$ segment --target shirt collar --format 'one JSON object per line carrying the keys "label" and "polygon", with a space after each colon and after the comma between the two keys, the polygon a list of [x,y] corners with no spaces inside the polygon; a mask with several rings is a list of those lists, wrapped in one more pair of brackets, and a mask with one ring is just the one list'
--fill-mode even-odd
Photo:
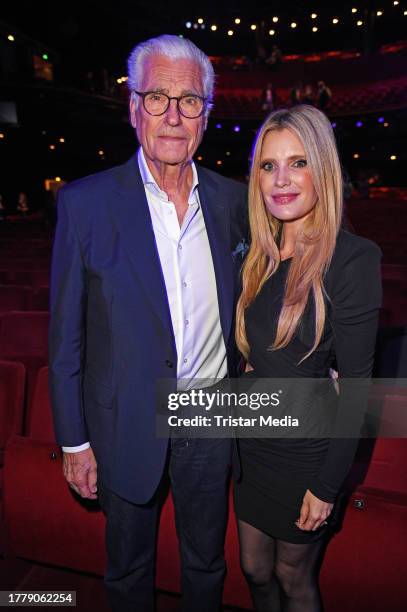
{"label": "shirt collar", "polygon": [[[142,147],[140,147],[138,151],[138,163],[141,176],[144,186],[147,189],[163,200],[168,201],[168,195],[162,190],[160,188],[156,182],[150,170],[146,161]],[[193,161],[191,159],[192,179],[192,184],[190,194],[188,200],[188,204],[199,204],[197,189],[199,182],[196,167]]]}

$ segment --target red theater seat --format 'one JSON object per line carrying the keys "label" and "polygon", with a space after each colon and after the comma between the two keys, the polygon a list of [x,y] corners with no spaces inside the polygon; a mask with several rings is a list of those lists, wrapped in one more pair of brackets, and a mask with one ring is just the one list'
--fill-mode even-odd
{"label": "red theater seat", "polygon": [[31,395],[37,372],[43,366],[47,364],[48,356],[48,334],[49,314],[45,312],[16,312],[7,313],[2,315],[0,330],[0,358],[16,361],[20,361],[25,365],[27,372],[27,393],[28,401],[30,401]]}
{"label": "red theater seat", "polygon": [[51,441],[55,442],[54,435],[52,413],[49,394],[48,383],[48,367],[42,367],[39,371],[37,375],[31,401],[27,415],[27,421],[25,430],[27,436],[42,440]]}
{"label": "red theater seat", "polygon": [[23,410],[25,386],[25,369],[22,363],[6,361],[0,360],[0,466],[3,466],[3,454],[5,443],[11,435],[22,433],[23,419]]}
{"label": "red theater seat", "polygon": [[104,574],[104,517],[95,502],[87,504],[78,500],[68,487],[62,475],[62,461],[58,447],[54,442],[15,436],[9,442],[5,450],[4,491],[3,500],[5,521],[9,544],[9,553],[39,562],[76,569],[87,572]]}

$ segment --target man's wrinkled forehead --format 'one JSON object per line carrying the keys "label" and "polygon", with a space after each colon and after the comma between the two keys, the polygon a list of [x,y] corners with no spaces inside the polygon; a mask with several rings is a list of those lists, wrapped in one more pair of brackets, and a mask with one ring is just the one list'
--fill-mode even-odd
{"label": "man's wrinkled forehead", "polygon": [[173,59],[160,55],[153,55],[146,58],[143,64],[142,71],[142,87],[143,91],[154,90],[180,95],[184,93],[195,93],[199,95],[203,95],[203,77],[201,68],[197,62],[193,60],[184,58]]}

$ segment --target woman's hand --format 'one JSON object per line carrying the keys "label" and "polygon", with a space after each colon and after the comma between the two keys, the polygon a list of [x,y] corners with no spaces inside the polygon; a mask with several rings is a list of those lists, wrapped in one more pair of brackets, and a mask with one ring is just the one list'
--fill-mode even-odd
{"label": "woman's hand", "polygon": [[311,492],[308,488],[304,496],[299,518],[295,523],[299,529],[307,531],[315,531],[323,524],[331,513],[333,507],[333,503],[324,502],[311,493]]}
{"label": "woman's hand", "polygon": [[245,373],[248,372],[253,371],[253,368],[250,363],[247,362],[246,365],[245,369]]}

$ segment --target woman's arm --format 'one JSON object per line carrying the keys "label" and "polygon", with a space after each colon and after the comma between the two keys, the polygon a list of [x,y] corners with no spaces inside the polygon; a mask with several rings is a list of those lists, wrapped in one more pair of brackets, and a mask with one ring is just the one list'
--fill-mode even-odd
{"label": "woman's arm", "polygon": [[311,493],[324,502],[333,503],[340,488],[351,466],[359,441],[359,435],[367,404],[369,381],[372,372],[379,313],[382,298],[380,261],[382,252],[374,243],[348,234],[348,241],[342,257],[336,262],[331,280],[332,324],[339,379],[339,394],[337,415],[325,460],[315,479],[310,486]]}

